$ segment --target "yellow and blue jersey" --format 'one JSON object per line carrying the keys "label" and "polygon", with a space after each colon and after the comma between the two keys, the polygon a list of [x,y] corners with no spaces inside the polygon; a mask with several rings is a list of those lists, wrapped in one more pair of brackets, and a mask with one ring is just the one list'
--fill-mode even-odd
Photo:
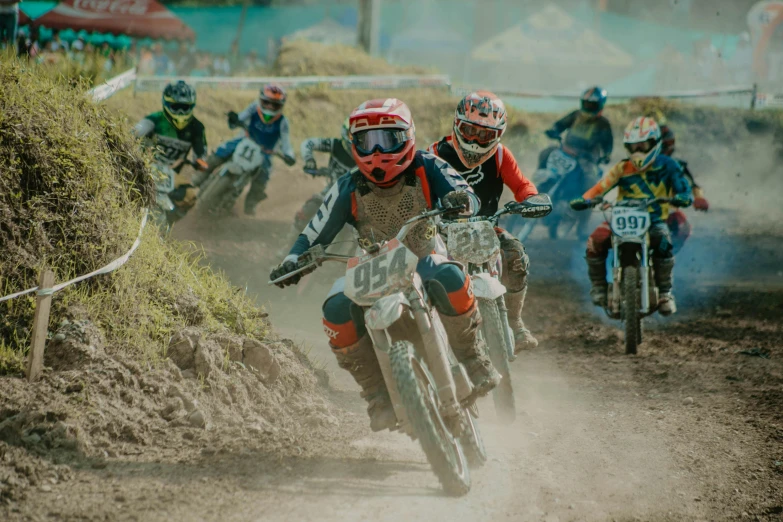
{"label": "yellow and blue jersey", "polygon": [[[686,178],[679,163],[667,156],[661,154],[654,161],[651,166],[639,173],[630,161],[622,160],[607,171],[601,180],[584,194],[584,199],[593,199],[599,196],[603,196],[614,188],[618,188],[618,200],[629,199],[671,198],[675,196],[679,196],[691,203],[693,198],[691,185]],[[665,221],[668,217],[670,204],[666,203],[656,203],[648,207],[652,223]]]}

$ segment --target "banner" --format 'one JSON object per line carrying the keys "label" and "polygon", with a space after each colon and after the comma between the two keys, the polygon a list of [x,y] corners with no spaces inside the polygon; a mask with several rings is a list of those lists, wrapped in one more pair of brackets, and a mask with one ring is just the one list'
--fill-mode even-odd
{"label": "banner", "polygon": [[117,92],[129,86],[136,78],[136,69],[134,68],[108,80],[103,84],[96,86],[88,92],[96,103],[107,99]]}

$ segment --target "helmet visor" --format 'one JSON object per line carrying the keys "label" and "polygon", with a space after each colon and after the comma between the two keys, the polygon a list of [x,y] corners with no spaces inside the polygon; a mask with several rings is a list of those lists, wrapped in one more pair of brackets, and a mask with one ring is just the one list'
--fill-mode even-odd
{"label": "helmet visor", "polygon": [[193,109],[194,105],[190,103],[175,102],[173,103],[170,102],[166,104],[170,112],[177,115],[186,115],[190,113]]}
{"label": "helmet visor", "polygon": [[372,129],[358,132],[353,135],[353,143],[358,153],[362,155],[370,155],[377,151],[384,153],[391,153],[401,150],[409,138],[407,131],[396,129]]}
{"label": "helmet visor", "polygon": [[490,145],[499,138],[499,130],[478,125],[465,121],[460,121],[457,125],[457,130],[464,141],[469,142],[475,142],[481,145]]}
{"label": "helmet visor", "polygon": [[596,114],[601,111],[601,105],[599,101],[581,100],[581,107],[584,112],[587,112],[592,114]]}
{"label": "helmet visor", "polygon": [[650,139],[645,141],[636,143],[626,143],[625,146],[626,150],[631,154],[636,153],[642,153],[646,154],[653,150],[657,144],[656,140]]}

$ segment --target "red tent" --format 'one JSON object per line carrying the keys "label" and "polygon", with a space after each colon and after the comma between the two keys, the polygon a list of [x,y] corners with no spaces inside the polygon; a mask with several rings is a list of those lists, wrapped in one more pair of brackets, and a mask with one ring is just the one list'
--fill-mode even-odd
{"label": "red tent", "polygon": [[23,11],[19,10],[19,14],[18,25],[20,26],[29,25],[32,21]]}
{"label": "red tent", "polygon": [[193,40],[195,36],[194,31],[167,9],[155,0],[64,0],[53,9],[40,17],[33,22],[36,27],[41,25],[54,29],[72,29],[76,31],[83,30],[103,33],[122,34],[134,37],[146,37],[157,39]]}

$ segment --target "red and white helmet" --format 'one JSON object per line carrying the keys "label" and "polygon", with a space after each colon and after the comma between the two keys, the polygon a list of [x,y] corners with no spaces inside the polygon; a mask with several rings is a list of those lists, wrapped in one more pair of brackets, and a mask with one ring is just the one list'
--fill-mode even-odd
{"label": "red and white helmet", "polygon": [[638,172],[648,168],[653,163],[660,153],[662,148],[661,130],[655,120],[649,117],[637,117],[625,128],[623,141],[628,154],[629,159]]}
{"label": "red and white helmet", "polygon": [[285,90],[281,86],[271,83],[263,86],[260,92],[258,111],[262,119],[266,123],[270,123],[279,118],[282,114],[287,98]]}
{"label": "red and white helmet", "polygon": [[483,163],[496,152],[507,125],[506,110],[503,102],[494,94],[488,91],[478,91],[468,95],[460,101],[456,110],[452,136],[452,140],[459,158],[466,167],[472,168]]}
{"label": "red and white helmet", "polygon": [[415,154],[415,127],[410,110],[404,102],[394,98],[368,100],[358,106],[349,117],[349,128],[353,156],[360,171],[370,182],[382,186],[391,185],[412,162]]}

